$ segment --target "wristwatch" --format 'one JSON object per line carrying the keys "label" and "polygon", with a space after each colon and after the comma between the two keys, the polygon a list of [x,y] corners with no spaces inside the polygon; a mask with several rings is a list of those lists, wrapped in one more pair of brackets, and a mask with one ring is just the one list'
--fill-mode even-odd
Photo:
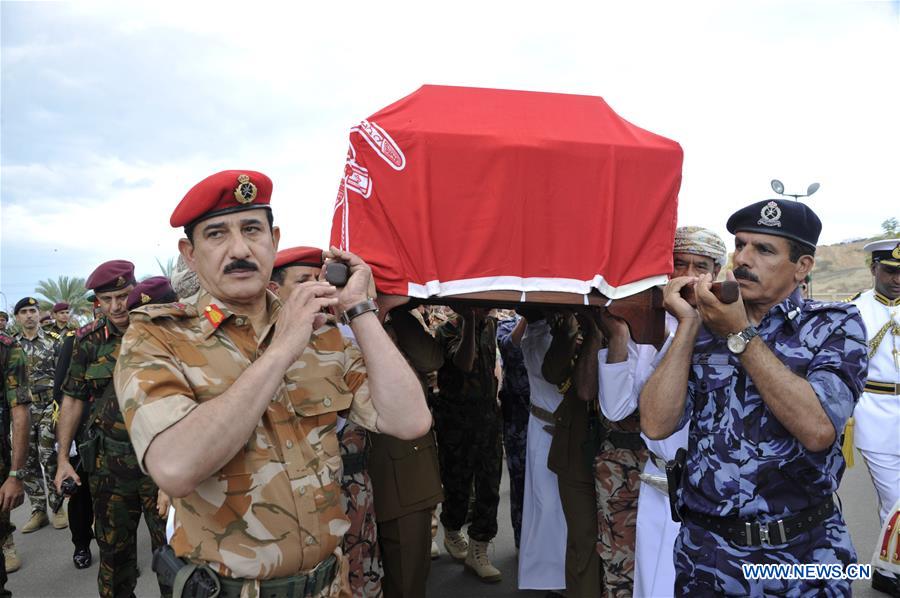
{"label": "wristwatch", "polygon": [[742,354],[751,340],[758,335],[758,331],[755,326],[750,325],[737,333],[729,334],[727,337],[727,347],[733,354],[738,355]]}
{"label": "wristwatch", "polygon": [[21,479],[20,475],[18,470],[13,469],[9,471],[8,476],[8,477],[13,478]]}
{"label": "wristwatch", "polygon": [[350,325],[351,321],[357,317],[369,312],[374,312],[377,314],[379,310],[374,300],[370,299],[367,299],[349,308],[341,314],[341,322],[346,325]]}

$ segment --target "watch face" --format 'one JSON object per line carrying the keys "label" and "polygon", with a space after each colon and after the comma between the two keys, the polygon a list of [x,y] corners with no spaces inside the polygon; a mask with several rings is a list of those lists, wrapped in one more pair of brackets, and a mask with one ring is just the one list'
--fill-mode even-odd
{"label": "watch face", "polygon": [[728,336],[727,341],[727,345],[729,350],[733,353],[738,354],[743,352],[746,347],[747,342],[741,335],[737,334],[733,334]]}

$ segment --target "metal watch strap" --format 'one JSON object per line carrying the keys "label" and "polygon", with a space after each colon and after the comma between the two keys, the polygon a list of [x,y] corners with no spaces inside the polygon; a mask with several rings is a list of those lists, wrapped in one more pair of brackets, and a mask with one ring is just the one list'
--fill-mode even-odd
{"label": "metal watch strap", "polygon": [[370,299],[366,299],[344,311],[341,315],[341,322],[348,326],[354,318],[369,312],[378,312],[378,307],[374,300]]}
{"label": "metal watch strap", "polygon": [[751,324],[749,325],[738,333],[748,344],[756,335],[757,337],[759,333],[757,328]]}

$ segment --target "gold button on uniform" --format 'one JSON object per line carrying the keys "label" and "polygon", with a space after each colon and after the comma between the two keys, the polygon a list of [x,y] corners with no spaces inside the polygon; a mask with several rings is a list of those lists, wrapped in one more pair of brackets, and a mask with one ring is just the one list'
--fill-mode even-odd
{"label": "gold button on uniform", "polygon": [[323,399],[323,404],[325,407],[329,407],[332,405],[332,401],[329,397],[325,397],[324,401]]}
{"label": "gold button on uniform", "polygon": [[287,440],[285,444],[285,445],[287,449],[291,449],[293,447],[293,443],[291,440]]}
{"label": "gold button on uniform", "polygon": [[306,544],[311,546],[312,545],[315,543],[315,539],[311,536],[308,536],[306,540]]}

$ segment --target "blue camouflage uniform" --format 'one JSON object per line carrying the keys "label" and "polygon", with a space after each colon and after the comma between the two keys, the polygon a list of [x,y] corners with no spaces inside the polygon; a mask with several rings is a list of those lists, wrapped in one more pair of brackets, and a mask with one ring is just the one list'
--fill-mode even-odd
{"label": "blue camouflage uniform", "polygon": [[510,481],[510,509],[514,535],[515,547],[519,546],[521,532],[525,479],[525,465],[530,396],[530,388],[521,349],[513,344],[511,338],[512,332],[520,318],[514,317],[497,322],[497,340],[503,367],[503,379],[499,395],[503,423],[502,433]]}
{"label": "blue camouflage uniform", "polygon": [[789,369],[809,382],[836,431],[836,440],[827,451],[810,452],[775,418],[740,364],[739,357],[730,353],[724,340],[701,328],[693,353],[685,415],[676,429],[691,420],[687,462],[678,506],[689,514],[675,544],[676,594],[693,597],[712,595],[769,596],[850,596],[849,580],[745,580],[741,563],[838,563],[845,566],[858,558],[841,514],[837,509],[819,525],[783,544],[741,547],[690,520],[689,513],[769,523],[831,500],[846,467],[841,451],[841,433],[863,389],[867,368],[866,333],[858,310],[851,304],[823,303],[804,299],[798,290],[768,312],[758,327],[760,338]]}

